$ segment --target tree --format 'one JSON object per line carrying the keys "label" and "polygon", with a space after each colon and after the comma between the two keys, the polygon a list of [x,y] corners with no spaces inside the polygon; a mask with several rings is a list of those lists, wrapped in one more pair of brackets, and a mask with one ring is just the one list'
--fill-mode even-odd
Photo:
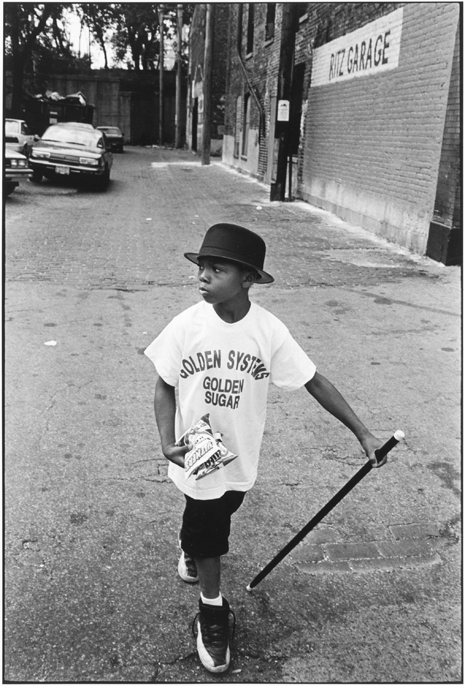
{"label": "tree", "polygon": [[[158,69],[160,49],[160,33],[159,12],[162,8],[165,19],[162,26],[164,37],[170,40],[175,40],[177,33],[177,3],[139,3],[134,3],[113,4],[115,19],[115,30],[112,40],[117,60],[124,63],[136,71]],[[184,4],[184,24],[189,22],[193,12],[192,4]],[[128,49],[131,54],[128,58]]]}
{"label": "tree", "polygon": [[63,20],[63,11],[72,5],[67,4],[45,3],[22,3],[6,2],[4,6],[5,46],[5,64],[11,68],[13,85],[12,96],[11,115],[17,117],[21,116],[21,106],[24,76],[27,71],[32,71],[32,62],[34,54],[40,44],[45,48],[50,47],[60,54],[70,52],[69,45]]}
{"label": "tree", "polygon": [[[194,8],[194,4],[190,3],[178,3],[182,5],[183,13],[182,12],[183,20],[183,26],[190,26],[191,21],[193,16]],[[188,47],[189,43],[188,40],[182,40],[180,48],[181,58],[181,66],[183,69],[187,69],[189,61],[188,52]],[[167,5],[171,11],[171,7],[177,8],[177,4]],[[172,21],[171,20],[171,14],[168,15],[168,22]],[[174,42],[177,43],[177,37]]]}
{"label": "tree", "polygon": [[104,54],[104,68],[109,69],[107,47],[111,39],[111,33],[115,25],[117,17],[115,6],[108,3],[84,3],[75,5],[76,13],[84,24],[89,28],[99,44]]}
{"label": "tree", "polygon": [[[159,69],[160,34],[159,11],[163,8],[164,19],[162,28],[164,37],[173,43],[177,42],[177,3],[148,3],[144,2],[110,3],[73,3],[73,11],[90,30],[103,51],[106,69],[109,65],[109,48],[112,47],[116,62],[136,71]],[[183,2],[183,24],[189,24],[193,13],[193,4]],[[181,51],[183,64],[187,64],[187,43],[183,42]]]}
{"label": "tree", "polygon": [[[154,69],[158,67],[159,45],[159,31],[158,6],[152,3],[122,3],[114,6],[116,10],[116,24],[113,42],[117,60],[125,63],[136,71]],[[130,52],[130,58],[128,59],[128,48]],[[132,58],[132,63],[128,60]]]}

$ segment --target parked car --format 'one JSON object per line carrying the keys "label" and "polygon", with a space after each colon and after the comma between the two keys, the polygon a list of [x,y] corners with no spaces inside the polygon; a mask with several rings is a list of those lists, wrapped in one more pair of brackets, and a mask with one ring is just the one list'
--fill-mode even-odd
{"label": "parked car", "polygon": [[29,179],[32,175],[32,171],[29,167],[27,157],[16,151],[6,148],[5,147],[4,160],[4,195],[9,196],[19,184],[20,179]]}
{"label": "parked car", "polygon": [[104,133],[111,145],[111,149],[122,153],[124,150],[124,135],[118,127],[114,126],[98,126],[97,129],[104,132]]}
{"label": "parked car", "polygon": [[113,159],[109,144],[104,134],[90,125],[76,122],[65,122],[51,125],[45,132],[39,141],[33,145],[30,160],[30,165],[33,171],[32,181],[41,182],[43,175],[47,178],[55,178],[59,175],[84,179],[93,180],[99,188],[106,188],[110,179],[110,175]]}
{"label": "parked car", "polygon": [[75,128],[82,128],[87,129],[96,130],[94,126],[91,124],[83,122],[60,122],[62,123],[66,123],[68,127]]}
{"label": "parked car", "polygon": [[5,143],[7,148],[28,156],[34,143],[39,137],[33,134],[24,120],[8,118],[5,121]]}

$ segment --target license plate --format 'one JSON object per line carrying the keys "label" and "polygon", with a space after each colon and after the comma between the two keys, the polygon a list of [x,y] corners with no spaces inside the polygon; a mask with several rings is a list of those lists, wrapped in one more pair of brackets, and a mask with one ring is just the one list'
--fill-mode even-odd
{"label": "license plate", "polygon": [[70,173],[70,168],[67,166],[56,166],[55,170],[57,174],[69,175]]}

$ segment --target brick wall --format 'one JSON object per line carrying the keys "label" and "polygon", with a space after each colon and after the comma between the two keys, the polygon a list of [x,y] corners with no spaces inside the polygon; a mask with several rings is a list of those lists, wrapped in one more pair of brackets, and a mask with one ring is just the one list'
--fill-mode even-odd
{"label": "brick wall", "polygon": [[[240,5],[230,4],[229,33],[227,48],[229,56],[229,62],[225,108],[225,143],[223,151],[223,161],[247,172],[261,179],[265,178],[268,162],[268,138],[270,123],[270,112],[271,98],[276,95],[279,60],[282,8],[281,4],[277,4],[275,20],[274,37],[266,40],[266,3],[256,3],[254,7],[254,44],[252,53],[247,54],[246,45],[249,4],[245,2],[242,6],[242,32],[240,38],[240,52],[242,63],[238,53],[239,21]],[[240,95],[243,106],[246,94],[251,94],[253,90],[260,105],[251,96],[251,110],[249,147],[246,155],[235,155],[235,142],[237,121],[236,110],[237,99]],[[244,119],[242,110],[239,120]]]}
{"label": "brick wall", "polygon": [[[460,211],[460,175],[457,171],[456,143],[459,123],[457,103],[460,72],[459,47],[454,48],[460,9],[458,3],[327,3],[299,3],[299,19],[295,42],[295,73],[299,73],[300,92],[291,97],[291,113],[301,109],[302,116],[293,123],[294,168],[293,173],[297,196],[416,252],[424,255],[438,187],[436,208],[456,221]],[[276,4],[274,37],[270,40],[265,36],[267,3],[254,4],[254,46],[250,54],[246,54],[249,3],[230,5],[227,51],[229,57],[227,67],[223,161],[270,183],[274,180],[276,153],[272,111],[276,106],[283,3]],[[322,52],[331,52],[331,44],[344,44],[385,27],[383,52],[379,52],[376,32],[371,45],[360,38],[360,53],[343,78],[325,82],[318,73]],[[243,155],[239,145],[243,135],[244,104],[249,93],[254,94],[259,104],[252,100],[248,149]],[[452,167],[457,181],[452,178]]]}
{"label": "brick wall", "polygon": [[461,42],[460,25],[457,29],[454,55],[445,123],[434,212],[434,218],[450,227],[461,227],[461,109],[461,102],[460,93],[461,81],[460,62]]}
{"label": "brick wall", "polygon": [[[229,31],[227,50],[229,55],[225,110],[225,133],[226,139],[223,154],[224,161],[262,179],[270,180],[270,170],[267,177],[267,169],[274,144],[269,142],[271,114],[270,110],[272,97],[277,95],[278,72],[281,42],[282,2],[276,5],[274,36],[272,40],[266,40],[266,3],[256,3],[254,10],[254,48],[252,54],[246,55],[248,3],[242,3],[242,33],[240,43],[243,61],[250,85],[246,78],[237,53],[239,10],[239,4],[230,4]],[[333,39],[398,7],[397,3],[364,3],[360,6],[356,4],[307,3],[307,13],[301,16],[296,36],[295,65],[305,64],[302,100],[305,111],[307,95],[310,80],[312,44],[316,36],[316,43]],[[260,111],[254,100],[252,107],[252,148],[257,147],[246,157],[234,155],[234,143],[237,126],[236,102],[240,95],[243,106],[245,94],[249,92],[251,83],[262,105],[262,116],[260,121]],[[301,143],[299,151],[300,162],[297,171],[300,181],[302,177],[304,146],[305,118],[301,123]]]}
{"label": "brick wall", "polygon": [[304,135],[300,158],[299,190],[301,197],[340,216],[420,253],[424,253],[434,204],[454,45],[459,9],[456,3],[385,4],[380,3],[346,4],[342,3],[311,3],[309,7],[308,25],[302,29],[301,43],[313,44],[314,56],[316,49],[379,18],[403,7],[402,29],[398,67],[390,71],[309,88]]}

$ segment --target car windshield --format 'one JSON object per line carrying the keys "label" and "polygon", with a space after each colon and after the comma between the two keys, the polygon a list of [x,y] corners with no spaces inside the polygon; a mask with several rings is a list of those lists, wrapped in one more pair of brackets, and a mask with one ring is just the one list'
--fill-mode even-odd
{"label": "car windshield", "polygon": [[99,127],[99,129],[103,131],[106,135],[116,135],[120,136],[121,135],[121,131],[116,127]]}
{"label": "car windshield", "polygon": [[18,133],[19,131],[19,123],[18,121],[10,120],[6,120],[5,123],[5,133],[7,134]]}
{"label": "car windshield", "polygon": [[48,141],[74,144],[87,147],[103,147],[101,135],[96,133],[94,130],[86,129],[70,128],[58,126],[53,126],[48,128],[42,137],[42,141]]}

